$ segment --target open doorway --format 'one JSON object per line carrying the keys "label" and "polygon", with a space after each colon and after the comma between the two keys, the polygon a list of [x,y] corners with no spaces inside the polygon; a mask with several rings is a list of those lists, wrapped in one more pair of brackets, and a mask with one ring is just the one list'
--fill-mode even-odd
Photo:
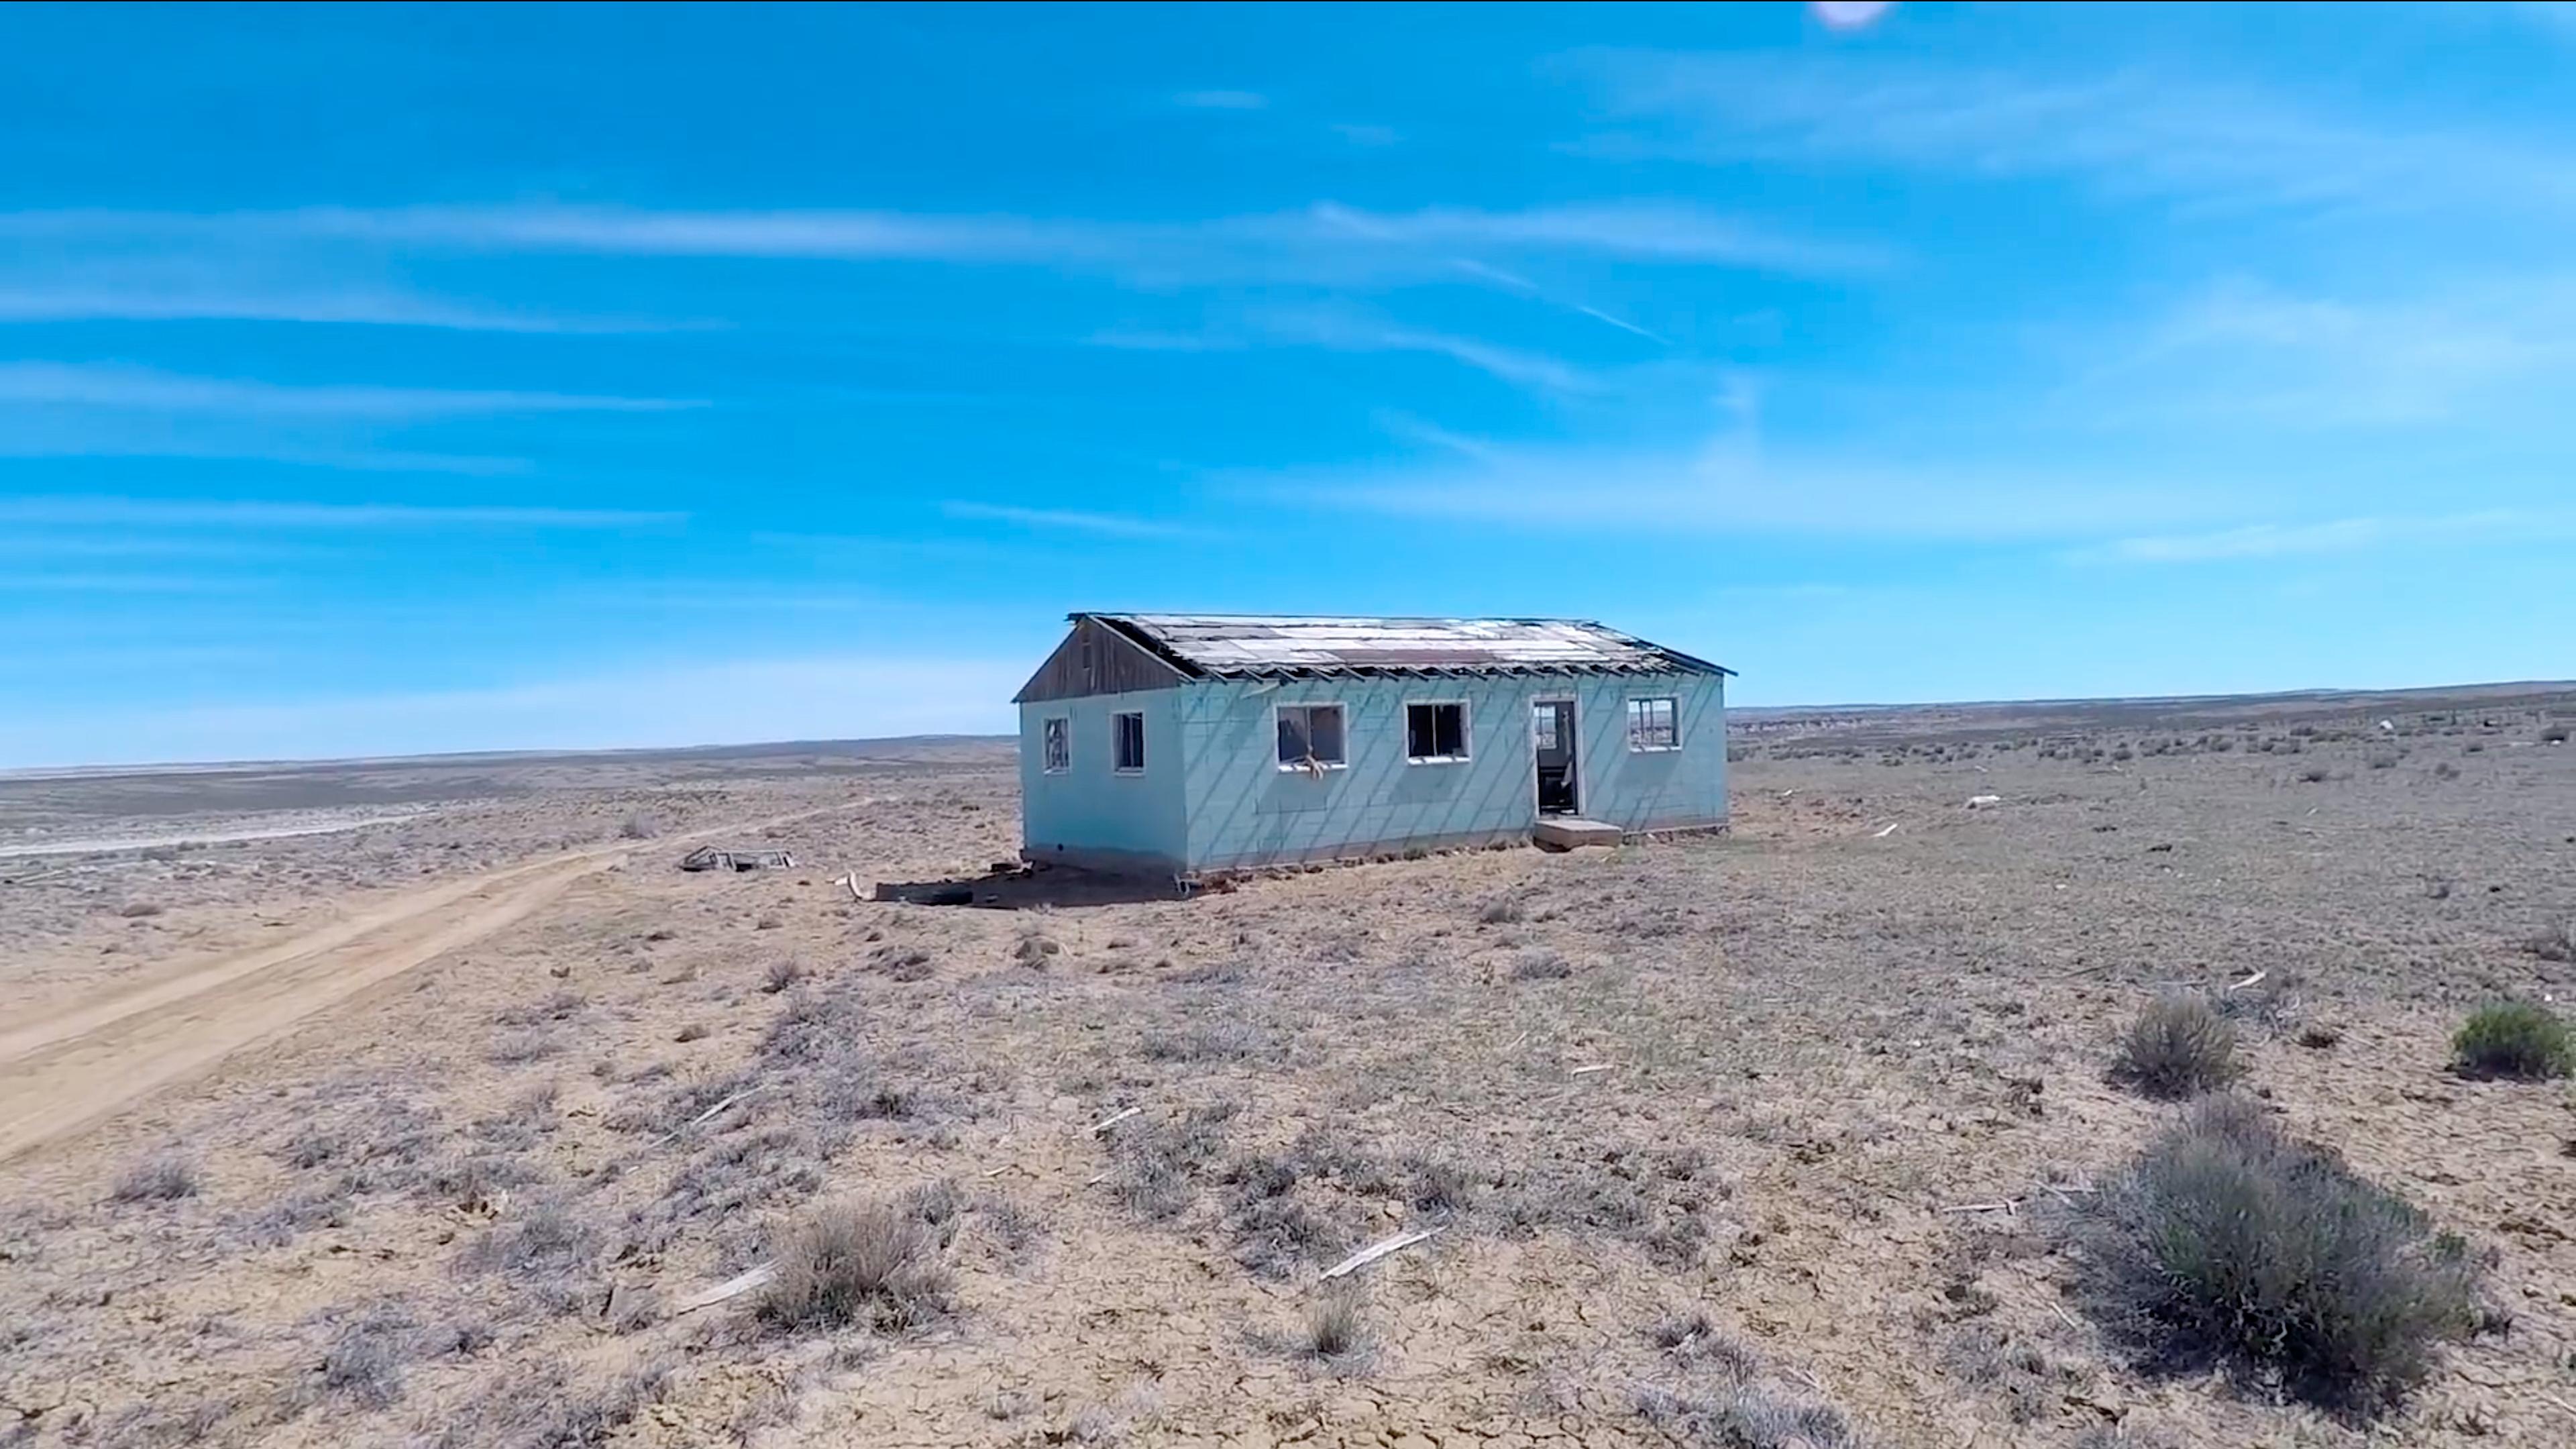
{"label": "open doorway", "polygon": [[1537,808],[1541,815],[1574,815],[1579,813],[1579,785],[1576,766],[1575,706],[1573,700],[1541,700],[1532,703],[1532,734],[1535,763]]}

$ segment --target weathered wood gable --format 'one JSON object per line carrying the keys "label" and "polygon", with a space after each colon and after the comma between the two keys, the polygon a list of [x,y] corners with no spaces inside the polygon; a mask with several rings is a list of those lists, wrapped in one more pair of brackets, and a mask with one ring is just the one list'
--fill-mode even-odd
{"label": "weathered wood gable", "polygon": [[1077,617],[1071,632],[1013,699],[1017,704],[1176,687],[1187,678],[1180,670],[1092,616]]}

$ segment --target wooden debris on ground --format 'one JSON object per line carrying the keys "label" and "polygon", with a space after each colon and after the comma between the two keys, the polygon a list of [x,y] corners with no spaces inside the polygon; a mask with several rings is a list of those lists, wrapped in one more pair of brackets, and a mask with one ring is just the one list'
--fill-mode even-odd
{"label": "wooden debris on ground", "polygon": [[1391,1254],[1434,1237],[1446,1230],[1444,1226],[1401,1233],[1358,1250],[1345,1259],[1322,1272],[1321,1278],[1328,1280],[1344,1276]]}
{"label": "wooden debris on ground", "polygon": [[676,1301],[671,1311],[674,1316],[685,1314],[718,1304],[765,1286],[774,1276],[774,1264],[762,1264],[720,1284]]}

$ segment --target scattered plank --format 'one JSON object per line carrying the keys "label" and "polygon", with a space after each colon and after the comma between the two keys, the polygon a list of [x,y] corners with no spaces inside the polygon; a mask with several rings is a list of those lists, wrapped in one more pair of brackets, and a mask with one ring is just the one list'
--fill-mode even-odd
{"label": "scattered plank", "polygon": [[1141,1105],[1126,1108],[1092,1125],[1086,1135],[1098,1135],[1118,1123],[1141,1113],[1143,1109]]}
{"label": "scattered plank", "polygon": [[2001,1201],[1966,1204],[1939,1209],[1942,1214],[1956,1214],[1999,1211],[2009,1213],[2017,1211],[2016,1204],[2011,1201]]}
{"label": "scattered plank", "polygon": [[727,1301],[766,1285],[774,1277],[774,1264],[762,1264],[720,1284],[679,1300],[671,1310],[675,1317]]}
{"label": "scattered plank", "polygon": [[1391,1254],[1434,1237],[1446,1229],[1442,1226],[1401,1233],[1361,1249],[1323,1272],[1321,1278],[1328,1280],[1344,1276]]}
{"label": "scattered plank", "polygon": [[32,875],[17,877],[1,883],[16,885],[23,885],[74,873],[81,866],[69,866]]}
{"label": "scattered plank", "polygon": [[691,1119],[683,1128],[700,1125],[747,1098],[767,1089],[767,1084],[757,1084],[728,1096]]}
{"label": "scattered plank", "polygon": [[1569,1075],[1580,1076],[1604,1072],[1612,1070],[1614,1064],[1608,1063],[1598,1063],[1574,1067],[1569,1070]]}
{"label": "scattered plank", "polygon": [[2247,989],[2256,985],[2266,979],[2269,972],[2265,969],[2258,969],[2245,979],[2233,983],[2227,988],[2231,992]]}
{"label": "scattered plank", "polygon": [[1872,834],[1874,839],[1882,839],[1886,838],[1898,830],[1900,822],[1891,822]]}

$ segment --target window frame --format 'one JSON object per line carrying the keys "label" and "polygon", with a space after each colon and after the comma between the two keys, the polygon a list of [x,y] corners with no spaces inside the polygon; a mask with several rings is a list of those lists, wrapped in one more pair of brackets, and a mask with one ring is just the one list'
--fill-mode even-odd
{"label": "window frame", "polygon": [[[1554,735],[1557,718],[1556,704],[1570,702],[1563,697],[1533,698],[1528,703],[1531,719],[1532,751],[1560,749],[1565,747],[1565,743],[1548,737]],[[1543,717],[1547,723],[1546,732],[1542,733],[1539,722]]]}
{"label": "window frame", "polygon": [[[1668,753],[1682,750],[1683,742],[1678,695],[1641,695],[1626,697],[1627,744],[1630,753]],[[1640,706],[1664,705],[1668,711],[1667,738],[1665,743],[1644,743],[1648,729],[1641,727]]]}
{"label": "window frame", "polygon": [[[1145,712],[1140,710],[1111,712],[1112,774],[1138,777],[1146,772],[1148,756],[1146,745]],[[1127,736],[1125,720],[1135,720],[1136,764],[1123,763],[1124,746]]]}
{"label": "window frame", "polygon": [[1069,773],[1072,752],[1070,715],[1042,716],[1041,725],[1041,774],[1054,775]]}
{"label": "window frame", "polygon": [[[1350,712],[1344,700],[1275,701],[1272,710],[1272,739],[1275,770],[1284,773],[1305,773],[1314,769],[1335,770],[1348,769],[1350,752],[1349,724]],[[1283,711],[1298,710],[1309,712],[1307,736],[1310,746],[1313,738],[1311,712],[1330,709],[1340,715],[1341,727],[1339,734],[1341,758],[1337,760],[1312,759],[1308,761],[1290,762],[1277,759],[1276,755],[1280,721]]]}
{"label": "window frame", "polygon": [[[1471,763],[1473,758],[1472,717],[1469,700],[1462,698],[1436,698],[1432,699],[1408,699],[1404,701],[1405,758],[1408,765],[1441,765]],[[1411,711],[1417,707],[1430,709],[1455,708],[1459,713],[1459,752],[1451,755],[1416,755],[1412,752]],[[1437,718],[1435,713],[1432,729],[1433,744],[1437,744]]]}

